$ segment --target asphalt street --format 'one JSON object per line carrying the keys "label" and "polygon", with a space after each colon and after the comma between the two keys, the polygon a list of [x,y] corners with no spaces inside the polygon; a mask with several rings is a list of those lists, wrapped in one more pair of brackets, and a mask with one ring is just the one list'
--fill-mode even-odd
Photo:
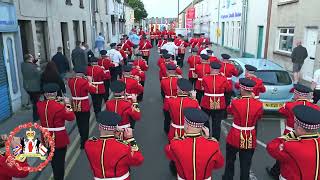
{"label": "asphalt street", "polygon": [[[170,173],[168,166],[168,161],[165,156],[164,147],[167,143],[167,138],[163,131],[162,99],[160,93],[160,85],[158,77],[158,68],[156,64],[158,58],[158,54],[154,48],[150,59],[149,70],[147,73],[147,80],[145,86],[145,93],[143,102],[140,105],[142,113],[142,117],[141,121],[137,123],[134,134],[136,139],[145,158],[143,165],[132,169],[131,174],[131,179],[136,180],[171,180],[175,179]],[[270,179],[265,171],[265,166],[270,166],[275,162],[267,153],[265,149],[265,144],[274,138],[280,135],[280,117],[273,113],[269,113],[259,122],[258,129],[258,146],[253,157],[251,179],[268,180]],[[88,161],[84,151],[81,151],[79,155],[75,154],[74,157],[74,163],[72,166],[71,170],[66,172],[67,180],[80,180],[93,179],[92,172]],[[221,151],[225,154],[225,139],[227,132],[230,128],[231,118],[222,123]],[[214,179],[220,180],[225,168],[223,168],[213,172]],[[239,163],[237,160],[235,168],[235,180],[239,178]],[[91,135],[98,137],[99,132],[96,127]],[[183,67],[185,78],[187,74],[187,65]]]}

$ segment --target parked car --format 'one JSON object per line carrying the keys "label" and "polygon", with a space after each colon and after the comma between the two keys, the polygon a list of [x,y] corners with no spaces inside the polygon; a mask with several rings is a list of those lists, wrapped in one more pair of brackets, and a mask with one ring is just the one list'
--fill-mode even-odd
{"label": "parked car", "polygon": [[290,92],[293,87],[293,83],[292,79],[289,74],[284,68],[277,64],[269,60],[264,59],[244,58],[239,58],[235,59],[231,59],[231,62],[235,65],[239,72],[239,77],[232,77],[233,85],[233,91],[235,96],[239,95],[239,90],[235,89],[234,84],[239,81],[239,78],[243,78],[245,75],[245,65],[248,64],[255,66],[259,70],[255,72],[256,76],[263,80],[263,82],[266,88],[266,92],[260,94],[260,99],[263,103],[264,110],[269,111],[277,111],[281,107],[287,102],[292,101],[293,97],[293,93]]}

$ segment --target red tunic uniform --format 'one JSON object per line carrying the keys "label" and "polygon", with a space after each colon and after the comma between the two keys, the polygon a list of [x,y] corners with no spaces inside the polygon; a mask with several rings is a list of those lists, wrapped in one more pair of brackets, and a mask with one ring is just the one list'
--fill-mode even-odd
{"label": "red tunic uniform", "polygon": [[178,88],[177,83],[179,78],[176,76],[171,76],[167,77],[164,77],[161,81],[161,89],[165,96],[164,100],[163,109],[168,109],[168,107],[165,107],[168,105],[167,102],[169,98],[176,97],[177,95],[177,90]]}
{"label": "red tunic uniform", "polygon": [[206,47],[202,45],[200,45],[198,44],[199,49],[198,50],[198,55],[200,55],[203,50],[207,48]]}
{"label": "red tunic uniform", "polygon": [[175,31],[172,30],[168,32],[168,36],[171,38],[175,39],[176,38],[176,34]]}
{"label": "red tunic uniform", "polygon": [[94,93],[97,91],[97,87],[91,85],[87,79],[83,76],[76,76],[74,77],[69,79],[68,81],[68,85],[71,92],[72,98],[72,106],[74,111],[77,112],[90,112],[89,93]]}
{"label": "red tunic uniform", "polygon": [[97,91],[94,93],[92,94],[104,94],[105,92],[105,90],[104,81],[108,79],[108,76],[104,73],[104,69],[98,65],[94,65],[92,66],[88,66],[87,71],[87,76],[93,77],[92,78],[92,84],[96,86],[97,86]]}
{"label": "red tunic uniform", "polygon": [[198,90],[204,90],[203,85],[203,77],[208,74],[210,74],[210,64],[206,63],[203,63],[196,65],[195,72],[197,74],[197,78],[198,78],[195,85],[195,89]]}
{"label": "red tunic uniform", "polygon": [[129,170],[131,166],[138,166],[143,163],[144,159],[140,151],[132,151],[130,145],[122,141],[118,140],[111,136],[107,137],[101,137],[100,139],[96,139],[88,140],[85,145],[85,151],[87,155],[94,177],[102,179],[107,178],[120,178],[126,180],[130,180]]}
{"label": "red tunic uniform", "polygon": [[132,102],[128,100],[124,99],[124,97],[117,97],[106,102],[106,110],[113,112],[114,112],[120,115],[122,119],[119,125],[119,128],[129,128],[130,126],[130,119],[137,121],[139,121],[141,117],[141,114],[139,109],[134,107]]}
{"label": "red tunic uniform", "polygon": [[243,98],[233,100],[227,110],[229,114],[233,114],[233,125],[228,134],[227,139],[227,143],[236,148],[243,149],[256,149],[256,132],[255,127],[258,120],[260,120],[263,114],[263,106],[261,102],[251,97],[241,97]]}
{"label": "red tunic uniform", "polygon": [[[15,178],[24,178],[28,176],[29,172],[25,171],[20,171],[14,166],[10,167],[6,162],[7,158],[5,155],[1,154],[0,155],[0,180],[12,180],[13,176]],[[27,162],[17,162],[21,167],[25,167],[28,166]]]}
{"label": "red tunic uniform", "polygon": [[239,72],[238,71],[234,65],[228,62],[222,62],[221,65],[222,65],[220,71],[222,74],[223,72],[223,75],[227,77],[229,83],[232,87],[232,76],[238,76]]}
{"label": "red tunic uniform", "polygon": [[67,146],[70,142],[68,134],[65,128],[65,121],[71,121],[75,119],[75,114],[71,111],[66,110],[65,105],[63,105],[59,103],[55,100],[47,100],[43,101],[39,101],[37,104],[37,110],[40,120],[41,126],[45,128],[49,128],[48,130],[54,138],[55,140],[55,147],[58,148],[63,148]]}
{"label": "red tunic uniform", "polygon": [[123,43],[121,47],[121,50],[127,55],[125,56],[130,55],[132,54],[132,47],[127,43]]}
{"label": "red tunic uniform", "polygon": [[[273,140],[267,145],[267,150],[270,155],[274,158],[280,162],[280,171],[281,175],[284,179],[291,180],[320,180],[319,171],[319,149],[320,139],[319,134],[310,135],[306,135],[298,137],[291,137],[296,135],[292,133],[287,135]],[[318,177],[315,175],[318,174]]]}
{"label": "red tunic uniform", "polygon": [[155,32],[153,32],[153,29],[150,33],[150,39],[152,40],[156,39]]}
{"label": "red tunic uniform", "polygon": [[209,62],[212,63],[212,62],[216,62],[220,63],[220,60],[216,57],[214,56],[210,56],[209,58]]}
{"label": "red tunic uniform", "polygon": [[191,38],[190,40],[190,44],[191,48],[195,48],[198,43],[198,38]]}
{"label": "red tunic uniform", "polygon": [[223,167],[224,163],[224,159],[222,154],[220,150],[219,144],[216,140],[212,139],[208,139],[200,135],[190,135],[186,134],[184,140],[172,140],[170,144],[166,146],[165,150],[168,159],[174,161],[177,168],[177,172],[180,179],[191,180],[202,180],[210,178],[214,169],[218,169]]}
{"label": "red tunic uniform", "polygon": [[160,50],[162,46],[167,43],[167,40],[162,40],[161,38],[158,42],[157,46],[158,46]]}
{"label": "red tunic uniform", "polygon": [[139,68],[143,71],[148,71],[149,66],[147,64],[145,60],[141,59],[138,59],[133,62],[133,66],[141,67]]}
{"label": "red tunic uniform", "polygon": [[176,44],[177,47],[178,45],[178,54],[185,54],[186,53],[186,49],[189,45],[189,44],[182,40],[179,40]]}
{"label": "red tunic uniform", "polygon": [[161,36],[162,34],[164,37],[164,39],[168,39],[168,32],[169,31],[165,30],[161,32]]}
{"label": "red tunic uniform", "polygon": [[144,89],[144,88],[140,83],[139,85],[139,81],[132,76],[128,77],[124,77],[119,80],[123,82],[127,85],[126,86],[125,93],[129,96],[133,94],[139,94],[143,93]]}
{"label": "red tunic uniform", "polygon": [[[160,81],[165,77],[167,77],[167,71],[166,64],[170,63],[172,64],[176,64],[172,61],[170,62],[167,63],[167,62],[160,64],[160,68],[159,75]],[[179,66],[178,68],[177,66],[176,73],[178,75],[182,75],[182,71]]]}
{"label": "red tunic uniform", "polygon": [[284,135],[288,134],[289,132],[294,131],[294,123],[295,125],[293,109],[298,105],[303,105],[315,108],[316,109],[320,110],[319,106],[316,105],[312,103],[305,99],[300,99],[293,102],[289,102],[284,105],[284,106],[279,109],[279,113],[286,117],[286,127],[284,131]]}
{"label": "red tunic uniform", "polygon": [[132,53],[132,49],[131,49],[133,46],[134,48],[134,44],[128,39],[126,39],[124,43],[125,44],[130,47],[132,47],[130,48],[130,52]]}
{"label": "red tunic uniform", "polygon": [[189,70],[188,77],[191,78],[195,78],[197,77],[195,71],[195,69],[196,65],[201,64],[201,60],[200,56],[196,55],[192,55],[188,58],[187,62],[189,65]]}
{"label": "red tunic uniform", "polygon": [[138,35],[141,36],[146,34],[145,31],[141,30],[140,30]]}
{"label": "red tunic uniform", "polygon": [[258,98],[259,98],[260,93],[262,93],[266,92],[266,89],[264,85],[262,80],[261,79],[256,77],[256,76],[251,75],[246,77],[246,78],[250,79],[254,81],[255,81],[256,84],[253,91],[257,99]]}
{"label": "red tunic uniform", "polygon": [[161,57],[158,59],[158,60],[157,64],[160,69],[161,64],[164,64],[165,63],[165,59]]}
{"label": "red tunic uniform", "polygon": [[187,96],[179,96],[176,98],[170,98],[166,101],[167,105],[163,105],[168,109],[165,109],[165,110],[170,112],[171,122],[172,120],[168,136],[168,140],[169,142],[175,137],[177,137],[182,138],[184,134],[184,116],[183,109],[190,107],[191,108],[200,108],[197,100],[195,99],[193,99]]}
{"label": "red tunic uniform", "polygon": [[231,91],[231,88],[228,83],[226,77],[221,74],[217,74],[215,75],[207,75],[203,77],[204,96],[203,97],[201,101],[201,107],[202,107],[209,110],[221,110],[226,109],[226,106],[224,93],[227,92]]}
{"label": "red tunic uniform", "polygon": [[140,77],[139,78],[140,83],[141,81],[144,82],[145,80],[145,72],[135,67],[133,67],[131,71],[131,74],[134,76]]}
{"label": "red tunic uniform", "polygon": [[156,34],[156,39],[160,39],[161,33],[162,32],[158,29],[156,29],[155,36]]}
{"label": "red tunic uniform", "polygon": [[141,40],[139,44],[139,49],[141,52],[143,56],[145,56],[149,57],[150,55],[150,50],[152,47],[152,46],[149,40]]}
{"label": "red tunic uniform", "polygon": [[107,80],[111,79],[110,68],[113,67],[114,67],[114,65],[111,60],[112,59],[106,58],[100,58],[98,61],[98,65],[104,68],[104,72],[106,75]]}

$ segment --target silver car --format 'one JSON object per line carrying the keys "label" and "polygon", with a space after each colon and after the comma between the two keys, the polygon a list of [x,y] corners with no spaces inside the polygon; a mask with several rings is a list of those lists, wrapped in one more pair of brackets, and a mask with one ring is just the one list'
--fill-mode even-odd
{"label": "silver car", "polygon": [[266,88],[266,92],[260,94],[260,100],[263,102],[264,110],[269,111],[277,111],[281,107],[287,102],[292,101],[293,97],[293,93],[290,92],[293,87],[293,82],[288,72],[284,68],[277,64],[269,60],[264,59],[244,58],[238,58],[236,59],[231,59],[231,62],[235,65],[239,72],[240,76],[232,78],[234,95],[236,96],[239,95],[239,90],[235,89],[234,84],[239,81],[239,78],[243,78],[245,75],[245,64],[249,64],[256,67],[259,70],[255,74],[258,78],[262,79],[264,84]]}

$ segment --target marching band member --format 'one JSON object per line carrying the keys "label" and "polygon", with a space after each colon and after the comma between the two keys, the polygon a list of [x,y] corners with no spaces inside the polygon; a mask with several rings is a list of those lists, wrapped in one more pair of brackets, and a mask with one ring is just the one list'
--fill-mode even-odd
{"label": "marching band member", "polygon": [[198,49],[194,48],[191,48],[192,52],[191,56],[189,56],[187,62],[189,65],[189,72],[188,74],[189,80],[193,85],[194,86],[197,79],[196,76],[197,78],[196,72],[195,74],[195,69],[196,65],[201,64],[201,57],[198,55],[197,54]]}
{"label": "marching band member", "polygon": [[197,93],[196,97],[199,103],[200,103],[204,93],[203,81],[203,77],[208,74],[210,73],[210,64],[208,62],[209,56],[204,54],[202,54],[201,56],[200,54],[201,60],[201,64],[197,64],[195,67],[195,73],[194,77],[198,79],[197,80],[195,84],[195,88]]}
{"label": "marching band member", "polygon": [[141,80],[139,76],[137,75],[132,75],[132,65],[125,65],[123,68],[123,77],[119,80],[125,83],[126,85],[125,93],[128,99],[132,99],[130,98],[134,95],[137,96],[143,93],[144,89],[144,87],[138,82]]}
{"label": "marching band member", "polygon": [[150,53],[150,49],[153,47],[149,40],[147,40],[146,35],[143,35],[141,40],[140,41],[139,46],[139,50],[143,56],[143,60],[144,58],[147,62],[147,64],[148,64]]}

